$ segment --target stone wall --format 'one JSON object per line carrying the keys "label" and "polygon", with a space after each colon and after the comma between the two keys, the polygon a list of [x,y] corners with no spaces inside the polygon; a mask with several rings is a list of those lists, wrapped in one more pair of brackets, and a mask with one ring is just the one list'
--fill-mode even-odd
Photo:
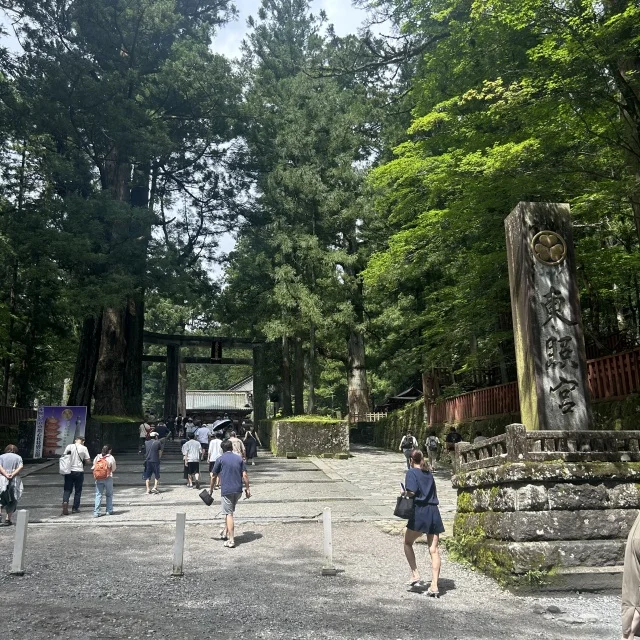
{"label": "stone wall", "polygon": [[0,426],[0,454],[8,444],[18,444],[18,426]]}
{"label": "stone wall", "polygon": [[[424,422],[424,402],[420,400],[408,406],[404,409],[393,412],[372,426],[358,425],[355,441],[397,451],[401,437],[409,428],[422,446],[430,430]],[[593,428],[599,430],[640,430],[640,395],[631,395],[624,399],[592,404]],[[520,415],[517,413],[494,416],[484,419],[435,426],[436,433],[442,440],[451,426],[455,426],[465,440],[471,442],[479,434],[489,437],[503,434],[507,425],[520,422]]]}
{"label": "stone wall", "polygon": [[520,578],[534,574],[548,582],[552,588],[619,589],[626,537],[640,509],[640,432],[528,432],[520,425],[508,426],[507,434],[476,445],[461,442],[456,448],[456,465],[459,470],[452,481],[458,490],[457,512],[454,524],[454,549],[482,570],[503,582],[517,582]]}
{"label": "stone wall", "polygon": [[86,429],[86,445],[92,455],[96,455],[105,444],[111,444],[114,453],[120,453],[137,449],[139,442],[139,430],[140,422],[100,422],[92,419],[88,419]]}
{"label": "stone wall", "polygon": [[269,435],[269,440],[272,452],[277,456],[285,456],[289,453],[295,453],[300,456],[345,453],[349,453],[349,424],[345,421],[332,421],[324,419],[313,420],[313,416],[303,420],[296,418],[288,420],[284,419],[272,421],[267,425],[262,423],[260,435]]}

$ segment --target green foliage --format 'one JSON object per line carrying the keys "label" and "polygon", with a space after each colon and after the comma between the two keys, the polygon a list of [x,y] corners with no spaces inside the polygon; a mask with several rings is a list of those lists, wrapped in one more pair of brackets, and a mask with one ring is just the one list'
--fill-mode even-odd
{"label": "green foliage", "polygon": [[638,121],[621,115],[638,108],[637,75],[638,8],[630,2],[601,6],[586,0],[563,8],[546,0],[524,3],[445,0],[412,5],[399,1],[372,3],[388,10],[402,31],[418,33],[426,46],[412,85],[416,105],[406,139],[394,149],[395,157],[372,172],[369,180],[376,193],[378,214],[391,233],[371,258],[364,273],[368,305],[374,317],[371,326],[383,376],[397,383],[435,366],[457,375],[479,369],[498,369],[503,382],[513,378],[513,351],[503,221],[516,202],[533,200],[570,202],[573,211],[586,334],[599,340],[621,329],[640,337],[638,282],[640,223],[636,192]]}

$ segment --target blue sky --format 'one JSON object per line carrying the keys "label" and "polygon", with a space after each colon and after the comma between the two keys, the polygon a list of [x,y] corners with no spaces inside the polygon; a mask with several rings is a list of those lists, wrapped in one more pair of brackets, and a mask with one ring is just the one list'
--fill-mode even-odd
{"label": "blue sky", "polygon": [[[260,0],[234,0],[240,14],[238,19],[224,27],[214,43],[214,50],[234,58],[238,53],[239,48],[247,30],[246,21],[249,15],[257,16],[257,12],[260,5]],[[365,12],[352,6],[350,0],[313,0],[312,5],[314,13],[318,13],[322,8],[326,12],[330,23],[334,24],[336,31],[338,35],[345,35],[349,33],[355,33],[365,17]]]}

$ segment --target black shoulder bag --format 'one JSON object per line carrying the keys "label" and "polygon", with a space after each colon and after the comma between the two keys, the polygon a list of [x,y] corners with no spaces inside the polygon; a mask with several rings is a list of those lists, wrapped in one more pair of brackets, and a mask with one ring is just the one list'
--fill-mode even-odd
{"label": "black shoulder bag", "polygon": [[408,520],[412,518],[415,510],[414,497],[412,496],[408,496],[404,486],[401,482],[402,494],[398,496],[396,506],[394,512],[394,516]]}

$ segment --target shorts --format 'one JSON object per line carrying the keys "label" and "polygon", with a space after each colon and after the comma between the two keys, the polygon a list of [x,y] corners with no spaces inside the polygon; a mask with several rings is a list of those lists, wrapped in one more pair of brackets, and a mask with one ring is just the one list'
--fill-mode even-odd
{"label": "shorts", "polygon": [[209,444],[208,442],[206,443],[200,443],[202,448],[202,451],[206,454],[208,451]]}
{"label": "shorts", "polygon": [[196,461],[197,462],[188,462],[186,466],[187,470],[187,473],[190,475],[199,474],[200,470],[200,463]]}
{"label": "shorts", "polygon": [[213,474],[213,470],[215,463],[215,461],[210,461],[209,464],[209,473],[212,474]]}
{"label": "shorts", "polygon": [[154,475],[156,479],[160,479],[160,462],[154,462],[146,461],[143,474],[143,479],[146,480],[150,479]]}
{"label": "shorts", "polygon": [[234,513],[236,505],[238,501],[243,494],[240,492],[221,496],[221,500],[222,512],[223,515],[229,515]]}

